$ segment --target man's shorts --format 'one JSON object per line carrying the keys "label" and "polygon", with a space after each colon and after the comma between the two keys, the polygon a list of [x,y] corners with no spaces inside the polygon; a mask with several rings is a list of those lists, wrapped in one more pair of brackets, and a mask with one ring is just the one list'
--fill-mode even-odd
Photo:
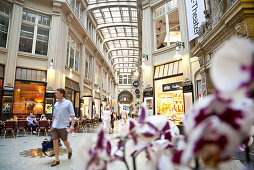
{"label": "man's shorts", "polygon": [[61,141],[67,141],[68,133],[67,129],[66,128],[62,129],[57,129],[53,128],[51,131],[52,137],[54,139],[59,139],[59,138],[63,140]]}

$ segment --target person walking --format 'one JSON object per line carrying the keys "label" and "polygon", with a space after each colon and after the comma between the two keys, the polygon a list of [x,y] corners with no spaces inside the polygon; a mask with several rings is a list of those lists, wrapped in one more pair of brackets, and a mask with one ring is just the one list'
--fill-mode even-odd
{"label": "person walking", "polygon": [[104,109],[103,116],[103,127],[106,132],[108,130],[110,134],[110,118],[111,120],[110,107],[108,106],[107,106],[105,111]]}
{"label": "person walking", "polygon": [[69,126],[70,116],[71,118],[71,124],[69,132],[72,133],[74,129],[74,117],[75,115],[72,103],[68,100],[65,99],[65,90],[61,88],[60,88],[56,90],[56,98],[59,100],[55,103],[54,107],[54,111],[52,119],[52,126],[50,130],[53,140],[53,146],[55,155],[55,159],[51,165],[52,167],[57,165],[60,164],[59,155],[59,147],[58,143],[59,137],[63,141],[68,150],[68,158],[69,160],[72,156],[72,150],[69,142],[67,139],[68,135],[67,126]]}

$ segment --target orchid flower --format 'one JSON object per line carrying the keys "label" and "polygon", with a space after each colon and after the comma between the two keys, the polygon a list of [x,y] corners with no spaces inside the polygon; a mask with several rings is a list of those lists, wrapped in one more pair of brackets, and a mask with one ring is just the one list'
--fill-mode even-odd
{"label": "orchid flower", "polygon": [[239,37],[234,37],[223,45],[215,54],[213,60],[211,70],[211,78],[216,89],[221,93],[223,93],[223,97],[229,98],[240,99],[244,97],[248,96],[254,81],[254,43],[250,40],[245,38]]}
{"label": "orchid flower", "polygon": [[117,150],[116,144],[113,143],[113,140],[105,136],[105,133],[103,129],[102,128],[99,132],[96,140],[91,147],[88,153],[90,158],[88,162],[87,163],[86,168],[87,170],[92,169],[90,170],[97,169],[106,169],[108,163],[115,160],[120,160],[122,159],[121,156],[120,156],[116,154]]}

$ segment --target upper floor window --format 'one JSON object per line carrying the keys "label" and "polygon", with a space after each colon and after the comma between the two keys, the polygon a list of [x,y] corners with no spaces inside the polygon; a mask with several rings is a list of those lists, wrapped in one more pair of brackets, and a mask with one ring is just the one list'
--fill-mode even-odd
{"label": "upper floor window", "polygon": [[71,68],[78,72],[79,71],[79,67],[80,51],[80,47],[79,43],[74,40],[71,36],[69,36],[67,46],[67,50],[66,65]]}
{"label": "upper floor window", "polygon": [[90,62],[91,61],[87,60],[85,62],[85,77],[88,79],[90,79],[90,68],[91,70],[90,66]]}
{"label": "upper floor window", "polygon": [[2,47],[6,48],[7,46],[7,40],[9,24],[10,14],[10,7],[4,3],[0,2],[2,3],[0,7],[0,47]]}
{"label": "upper floor window", "polygon": [[154,10],[154,20],[156,40],[156,48],[159,49],[168,46],[177,42],[177,41],[181,41],[181,37],[180,28],[178,11],[177,6],[177,0],[172,0]]}
{"label": "upper floor window", "polygon": [[20,35],[19,50],[20,51],[32,53],[32,54],[47,55],[48,49],[49,32],[50,28],[50,18],[45,16],[35,14],[30,12],[24,11],[23,10],[22,22]]}
{"label": "upper floor window", "polygon": [[132,75],[119,75],[119,84],[132,84]]}

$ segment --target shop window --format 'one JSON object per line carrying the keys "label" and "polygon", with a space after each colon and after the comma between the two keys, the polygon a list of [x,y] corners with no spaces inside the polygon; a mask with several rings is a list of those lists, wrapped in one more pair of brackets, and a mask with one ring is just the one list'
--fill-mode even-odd
{"label": "shop window", "polygon": [[0,11],[0,47],[2,47],[6,48],[7,44],[8,30],[9,26],[10,12],[10,8],[7,4],[6,6],[3,2],[1,2]]}
{"label": "shop window", "polygon": [[50,25],[50,18],[45,16],[38,15],[30,12],[23,11],[22,22],[20,35],[19,50],[20,51],[26,52],[34,54],[45,55],[47,55],[48,50],[48,46]]}
{"label": "shop window", "polygon": [[32,112],[32,113],[37,114],[42,114],[44,113],[43,109],[44,105],[45,85],[44,83],[25,82],[21,81],[15,81],[14,96],[13,115],[17,114],[18,115],[22,114],[23,115],[27,115]]}
{"label": "shop window", "polygon": [[32,69],[18,68],[16,70],[16,79],[21,80],[28,80],[37,81],[46,82],[46,71],[36,70]]}
{"label": "shop window", "polygon": [[74,40],[71,36],[69,36],[67,44],[67,52],[66,65],[71,68],[78,72],[79,70],[79,66],[80,50],[80,46],[78,42]]}
{"label": "shop window", "polygon": [[[156,48],[159,49],[168,46],[177,42],[177,41],[181,41],[181,37],[179,21],[179,17],[177,7],[177,0],[172,0],[155,9],[154,14],[154,18],[156,41]],[[166,5],[166,9],[165,7]]]}
{"label": "shop window", "polygon": [[183,86],[183,76],[176,76],[174,77],[167,78],[156,80],[154,81],[155,89],[155,113],[159,115],[163,115],[165,116],[174,123],[177,124],[182,124],[182,121],[185,109],[185,105],[183,95],[182,84]]}

